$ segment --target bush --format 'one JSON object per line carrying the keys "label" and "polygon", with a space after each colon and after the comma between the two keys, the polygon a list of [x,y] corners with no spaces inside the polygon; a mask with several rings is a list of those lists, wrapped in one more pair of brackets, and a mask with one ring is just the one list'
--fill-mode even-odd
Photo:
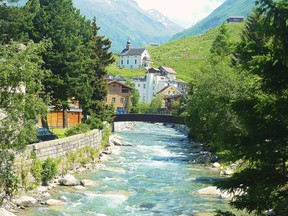
{"label": "bush", "polygon": [[69,129],[65,132],[65,136],[68,136],[66,137],[78,134],[85,133],[89,131],[90,131],[90,126],[86,124],[82,123],[78,124],[75,126]]}
{"label": "bush", "polygon": [[49,158],[45,160],[42,165],[41,177],[42,179],[42,184],[46,186],[50,180],[51,180],[56,176],[58,171],[57,170],[57,165],[55,161],[54,161],[50,158]]}
{"label": "bush", "polygon": [[89,117],[85,122],[85,124],[89,125],[89,126],[91,130],[96,129],[100,129],[101,131],[104,127],[104,124],[103,123],[99,118]]}

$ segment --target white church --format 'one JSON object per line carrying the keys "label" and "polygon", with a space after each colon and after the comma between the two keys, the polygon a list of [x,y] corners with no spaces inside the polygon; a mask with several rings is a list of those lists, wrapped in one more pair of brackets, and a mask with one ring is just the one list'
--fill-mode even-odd
{"label": "white church", "polygon": [[126,45],[126,47],[119,55],[119,61],[118,66],[119,68],[123,68],[138,69],[143,68],[147,69],[150,68],[151,60],[150,56],[147,49],[143,48],[131,48],[131,43],[129,40]]}

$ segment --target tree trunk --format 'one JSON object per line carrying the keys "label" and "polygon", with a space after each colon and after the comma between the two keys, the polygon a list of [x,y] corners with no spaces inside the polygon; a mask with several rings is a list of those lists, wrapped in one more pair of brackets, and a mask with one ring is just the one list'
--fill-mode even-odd
{"label": "tree trunk", "polygon": [[63,128],[68,128],[68,123],[67,110],[65,107],[63,110]]}
{"label": "tree trunk", "polygon": [[47,128],[48,128],[48,126],[47,115],[45,116],[41,116],[41,121],[42,127]]}

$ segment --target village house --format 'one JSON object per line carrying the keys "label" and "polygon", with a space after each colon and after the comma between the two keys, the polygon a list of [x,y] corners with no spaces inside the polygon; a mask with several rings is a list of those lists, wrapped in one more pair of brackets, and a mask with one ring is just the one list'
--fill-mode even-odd
{"label": "village house", "polygon": [[133,90],[133,88],[122,83],[114,80],[107,83],[108,87],[108,93],[106,99],[105,97],[105,102],[108,104],[112,104],[117,112],[126,112],[129,110],[130,102],[131,90]]}
{"label": "village house", "polygon": [[161,95],[163,99],[163,106],[160,108],[164,109],[163,108],[168,111],[171,111],[173,107],[173,102],[179,100],[181,98],[182,94],[180,90],[174,86],[173,85],[169,85],[167,86],[166,86],[158,92],[157,93],[156,95]]}
{"label": "village house", "polygon": [[244,17],[242,16],[230,16],[227,20],[228,23],[235,22],[244,22]]}
{"label": "village house", "polygon": [[150,67],[151,61],[150,56],[146,48],[131,48],[131,44],[129,40],[126,45],[126,48],[119,54],[119,58],[118,67],[120,68],[124,68],[137,69],[144,68],[148,69]]}
{"label": "village house", "polygon": [[132,78],[131,81],[135,83],[135,87],[138,91],[140,96],[140,102],[146,103],[150,103],[157,93],[165,87],[170,85],[176,87],[180,92],[184,93],[186,90],[187,83],[182,81],[177,81],[176,79],[176,75],[177,73],[171,68],[162,66],[157,69],[158,68],[151,68],[147,70],[146,75],[145,77],[138,78]]}

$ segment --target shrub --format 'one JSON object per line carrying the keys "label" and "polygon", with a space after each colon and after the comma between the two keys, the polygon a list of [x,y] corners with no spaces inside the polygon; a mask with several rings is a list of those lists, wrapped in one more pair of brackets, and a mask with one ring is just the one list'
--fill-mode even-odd
{"label": "shrub", "polygon": [[49,181],[53,179],[57,174],[57,165],[55,161],[54,161],[50,158],[49,158],[45,160],[42,165],[42,169],[41,173],[42,183],[43,185],[47,185]]}
{"label": "shrub", "polygon": [[69,129],[65,132],[65,134],[67,137],[70,136],[78,134],[85,133],[89,131],[90,131],[90,126],[86,124],[82,123],[81,123],[79,124],[78,124],[75,126]]}
{"label": "shrub", "polygon": [[89,117],[85,122],[85,124],[89,125],[91,130],[96,129],[100,129],[101,131],[104,127],[104,124],[103,123],[99,118]]}

